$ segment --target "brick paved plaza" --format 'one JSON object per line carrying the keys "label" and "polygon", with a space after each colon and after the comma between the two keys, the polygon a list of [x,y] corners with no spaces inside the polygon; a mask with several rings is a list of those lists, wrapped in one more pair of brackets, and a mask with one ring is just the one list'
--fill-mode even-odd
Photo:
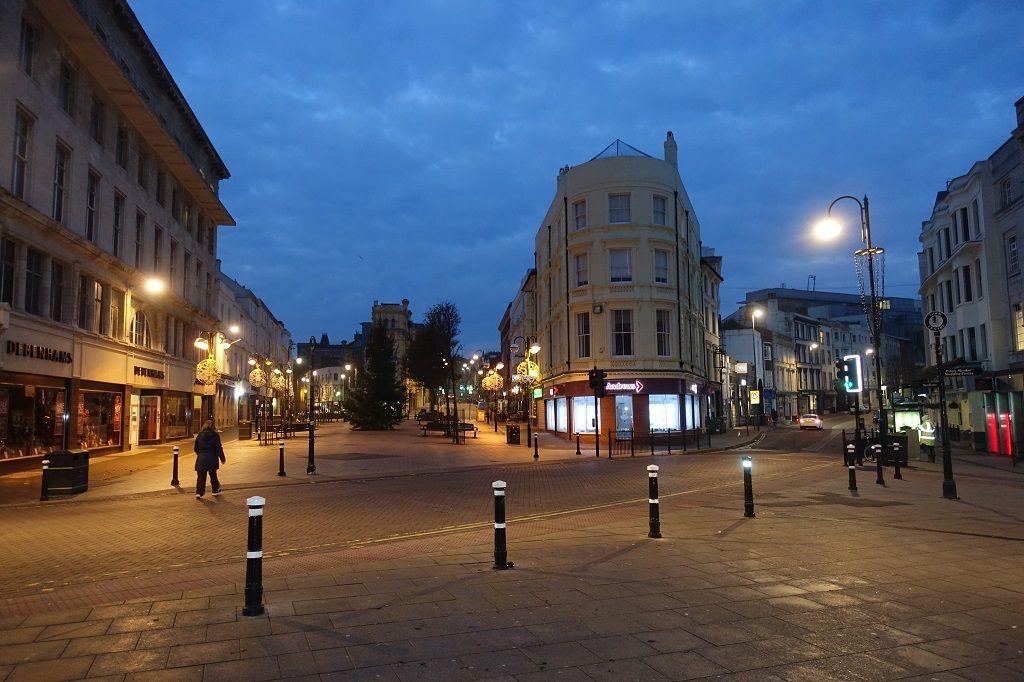
{"label": "brick paved plaza", "polygon": [[[167,486],[164,465],[98,486],[78,500],[8,505],[0,628],[0,679],[155,679],[608,680],[721,679],[734,680],[1014,680],[1024,676],[1024,593],[1019,475],[1003,464],[962,455],[955,461],[960,502],[941,499],[941,467],[915,462],[902,480],[876,486],[873,470],[862,469],[854,495],[829,439],[798,454],[752,448],[757,517],[744,519],[737,450],[637,457],[626,461],[575,457],[575,444],[549,445],[538,463],[492,434],[474,449],[431,441],[412,454],[418,433],[399,430],[387,439],[402,446],[373,448],[368,435],[341,447],[325,427],[322,480],[308,484],[297,452],[286,479],[276,477],[276,448],[230,445],[226,493],[215,501],[191,500],[191,460],[182,458],[182,491]],[[243,617],[245,497],[266,496],[264,583],[266,615]],[[494,571],[488,480],[494,470],[509,475],[509,571]],[[79,555],[61,544],[60,518],[89,527],[106,515],[110,535]],[[661,539],[649,539],[644,469],[650,462],[662,466]],[[134,553],[149,540],[127,531],[144,526],[134,516],[163,518],[167,537],[154,544],[169,554],[152,563]],[[303,522],[331,541],[314,548],[307,538],[285,547],[279,523],[298,529]],[[414,491],[485,488],[479,500],[465,506]],[[275,464],[268,475],[242,474],[246,447]],[[324,508],[322,520],[307,511],[285,521],[286,510],[308,498]],[[84,580],[32,586],[27,582],[65,573],[74,565]],[[123,560],[125,575],[89,573],[94,554],[97,565]],[[395,518],[407,526],[386,534],[366,531]],[[39,564],[48,544],[61,546],[63,559]],[[450,457],[446,467],[414,461],[418,457]],[[358,490],[386,493],[386,500],[358,497]],[[380,471],[355,471],[370,461]],[[196,555],[170,558],[183,547]],[[328,500],[341,498],[336,517]]]}

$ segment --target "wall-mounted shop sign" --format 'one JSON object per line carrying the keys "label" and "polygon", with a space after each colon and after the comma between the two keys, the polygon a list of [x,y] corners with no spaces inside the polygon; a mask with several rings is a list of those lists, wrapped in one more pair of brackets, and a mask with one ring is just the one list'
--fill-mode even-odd
{"label": "wall-mounted shop sign", "polygon": [[144,377],[155,379],[165,379],[165,372],[162,370],[155,369],[139,366],[134,366],[134,375]]}
{"label": "wall-mounted shop sign", "polygon": [[605,382],[605,392],[612,393],[620,393],[625,392],[638,394],[643,392],[644,384],[639,380],[628,381],[616,380]]}
{"label": "wall-mounted shop sign", "polygon": [[59,363],[66,364],[72,363],[73,359],[72,353],[42,346],[12,341],[6,341],[6,351],[8,354]]}

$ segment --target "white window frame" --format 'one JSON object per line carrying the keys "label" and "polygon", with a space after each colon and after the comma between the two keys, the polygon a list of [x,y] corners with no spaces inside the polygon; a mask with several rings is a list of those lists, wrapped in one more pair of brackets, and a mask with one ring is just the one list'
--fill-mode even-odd
{"label": "white window frame", "polygon": [[653,255],[654,282],[657,284],[667,284],[669,281],[669,251],[664,249],[655,249]]}
{"label": "white window frame", "polygon": [[671,357],[671,311],[666,309],[656,309],[655,313],[656,317],[656,353],[658,357]]}
{"label": "white window frame", "polygon": [[590,312],[580,312],[576,316],[577,354],[577,358],[582,359],[591,357],[591,325]]}
{"label": "white window frame", "polygon": [[611,330],[611,348],[613,357],[629,357],[635,355],[634,334],[633,313],[631,309],[610,310],[612,323]]}
{"label": "white window frame", "polygon": [[1008,274],[1012,275],[1019,274],[1020,270],[1020,261],[1016,235],[1008,235],[1006,242],[1007,266]]}
{"label": "white window frame", "polygon": [[608,220],[609,224],[627,224],[631,222],[631,195],[627,193],[608,194]]}
{"label": "white window frame", "polygon": [[[628,283],[633,281],[631,261],[631,249],[625,248],[612,248],[608,250],[609,258],[609,281],[612,283]],[[616,262],[618,258],[624,258],[624,262]]]}
{"label": "white window frame", "polygon": [[581,287],[589,285],[589,253],[580,253],[575,255],[574,259],[576,279],[576,287]]}
{"label": "white window frame", "polygon": [[667,226],[667,197],[660,195],[653,195],[652,200],[652,223],[661,226]]}
{"label": "white window frame", "polygon": [[587,212],[586,199],[573,202],[573,209],[574,229],[577,230],[583,229],[587,227]]}

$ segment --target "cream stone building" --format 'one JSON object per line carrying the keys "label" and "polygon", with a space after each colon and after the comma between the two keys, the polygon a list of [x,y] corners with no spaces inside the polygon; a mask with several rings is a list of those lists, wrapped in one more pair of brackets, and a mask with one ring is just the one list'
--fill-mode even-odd
{"label": "cream stone building", "polygon": [[[539,391],[535,392],[537,425],[566,438],[611,430],[702,430],[721,408],[721,380],[714,367],[719,311],[720,262],[707,251],[708,261],[702,261],[701,225],[677,169],[677,146],[671,133],[667,133],[663,159],[654,158],[618,140],[588,162],[559,171],[556,193],[536,234],[535,336],[540,349],[535,358],[540,371]],[[595,367],[606,371],[605,395],[597,411],[587,372]]]}
{"label": "cream stone building", "polygon": [[[31,456],[62,448],[125,450],[138,443],[159,442],[193,435],[202,416],[202,387],[196,384],[196,364],[201,356],[193,341],[221,326],[216,316],[217,226],[234,224],[218,195],[218,185],[229,172],[127,3],[122,0],[8,0],[0,4],[0,284],[0,458]],[[147,283],[163,285],[163,290],[147,289]]]}

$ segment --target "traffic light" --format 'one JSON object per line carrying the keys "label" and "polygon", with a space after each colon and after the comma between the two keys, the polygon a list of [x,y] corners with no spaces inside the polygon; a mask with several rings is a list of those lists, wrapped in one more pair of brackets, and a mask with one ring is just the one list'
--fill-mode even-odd
{"label": "traffic light", "polygon": [[840,386],[845,390],[849,376],[849,372],[847,364],[844,360],[838,360],[834,363],[836,370],[836,379]]}
{"label": "traffic light", "polygon": [[847,367],[845,383],[845,390],[850,393],[858,393],[863,391],[863,382],[862,363],[861,356],[857,354],[844,356],[843,361]]}
{"label": "traffic light", "polygon": [[604,388],[605,384],[605,371],[595,367],[595,368],[589,371],[588,376],[590,388],[593,390],[596,397],[600,398],[605,396],[605,392]]}

